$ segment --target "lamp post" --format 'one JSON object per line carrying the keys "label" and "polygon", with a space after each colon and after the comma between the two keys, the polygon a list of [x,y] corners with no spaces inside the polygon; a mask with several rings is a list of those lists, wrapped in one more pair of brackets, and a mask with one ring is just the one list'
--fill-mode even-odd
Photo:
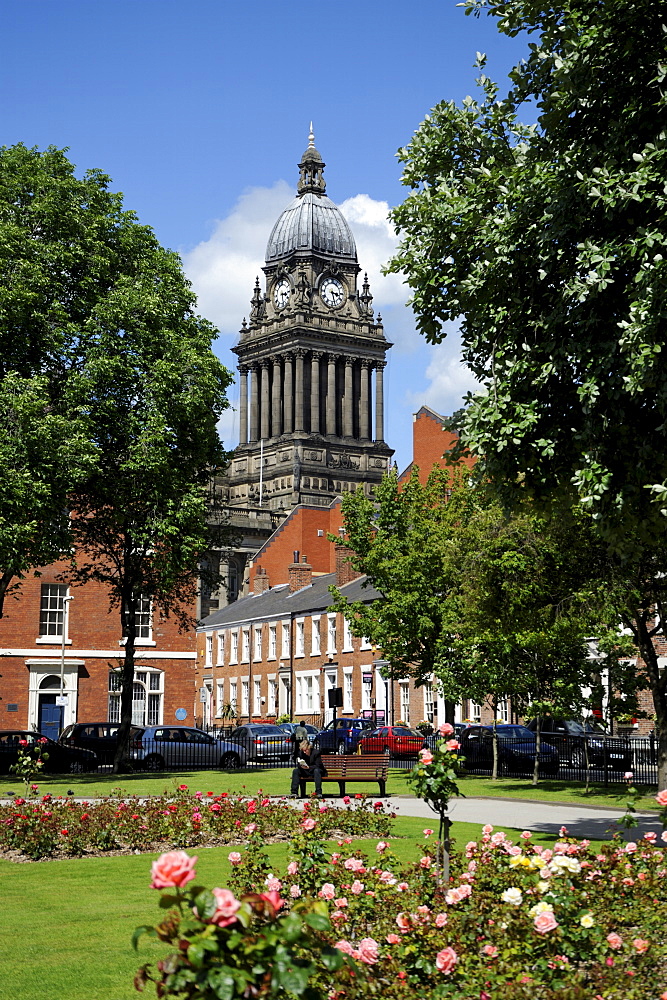
{"label": "lamp post", "polygon": [[64,683],[65,650],[66,634],[66,630],[68,611],[67,605],[73,600],[73,596],[67,596],[63,598],[63,616],[62,627],[60,677],[60,691],[59,704],[61,708],[61,721],[60,732],[63,729],[65,700]]}

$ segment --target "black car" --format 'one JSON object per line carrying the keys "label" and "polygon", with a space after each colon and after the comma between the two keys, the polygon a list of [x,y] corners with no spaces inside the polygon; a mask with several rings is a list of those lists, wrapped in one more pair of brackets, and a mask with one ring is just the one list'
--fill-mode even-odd
{"label": "black car", "polygon": [[[117,735],[120,723],[92,722],[88,723],[78,722],[66,727],[59,738],[58,743],[68,747],[76,747],[93,751],[97,756],[101,764],[113,764],[117,745]],[[136,732],[136,727],[132,727],[131,734]]]}
{"label": "black car", "polygon": [[[631,770],[633,766],[633,751],[627,739],[607,736],[603,729],[594,722],[588,720],[585,725],[573,720],[566,720],[545,716],[541,718],[540,731],[546,740],[557,748],[562,762],[567,762],[571,767],[579,769],[586,767],[586,745],[588,749],[588,762],[593,767],[607,767],[612,770]],[[537,727],[537,720],[529,720],[525,726],[534,733]]]}
{"label": "black car", "polygon": [[[524,726],[511,724],[496,725],[498,740],[498,773],[516,773],[529,774],[533,772],[536,755],[536,735]],[[467,727],[460,736],[460,754],[465,757],[465,765],[467,769],[491,770],[493,766],[493,727],[476,725]],[[546,775],[556,775],[559,767],[559,755],[555,747],[545,740],[541,740],[539,756],[539,771]]]}
{"label": "black car", "polygon": [[[10,774],[10,767],[17,762],[19,749],[27,749],[39,743],[48,759],[44,760],[42,771],[49,773],[79,773],[96,770],[99,763],[97,756],[88,750],[63,746],[37,732],[21,730],[0,731],[0,774]],[[22,742],[28,745],[22,747]]]}

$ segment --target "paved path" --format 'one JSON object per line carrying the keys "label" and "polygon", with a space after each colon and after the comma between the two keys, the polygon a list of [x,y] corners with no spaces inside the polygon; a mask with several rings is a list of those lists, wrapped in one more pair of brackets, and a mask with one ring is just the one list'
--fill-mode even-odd
{"label": "paved path", "polygon": [[[655,813],[637,813],[638,826],[626,831],[616,825],[616,820],[623,815],[623,811],[606,807],[596,807],[528,800],[481,798],[469,798],[453,799],[450,804],[450,814],[453,820],[483,825],[490,822],[495,828],[509,827],[515,829],[558,834],[563,824],[572,836],[591,839],[607,839],[617,829],[626,840],[638,840],[645,832],[654,831],[659,837],[662,832],[662,825]],[[400,795],[393,795],[382,800],[387,811],[392,810],[399,815],[423,818],[426,825],[433,826],[437,819],[436,815],[422,800]],[[343,800],[328,796],[326,800],[329,805],[341,805]]]}

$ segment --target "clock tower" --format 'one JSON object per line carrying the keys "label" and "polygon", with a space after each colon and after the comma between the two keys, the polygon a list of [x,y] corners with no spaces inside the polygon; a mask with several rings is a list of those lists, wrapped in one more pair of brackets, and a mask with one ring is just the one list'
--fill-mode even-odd
{"label": "clock tower", "polygon": [[240,438],[227,475],[229,508],[258,507],[285,514],[298,504],[328,506],[341,492],[364,490],[369,496],[387,469],[393,450],[384,442],[384,406],[383,371],[388,347],[380,316],[375,317],[367,277],[359,284],[360,269],[354,238],[346,219],[325,193],[324,161],[315,147],[312,126],[308,146],[300,162],[297,195],[277,219],[267,243],[263,288],[258,278],[252,295],[249,321],[244,320],[235,350],[240,378]]}

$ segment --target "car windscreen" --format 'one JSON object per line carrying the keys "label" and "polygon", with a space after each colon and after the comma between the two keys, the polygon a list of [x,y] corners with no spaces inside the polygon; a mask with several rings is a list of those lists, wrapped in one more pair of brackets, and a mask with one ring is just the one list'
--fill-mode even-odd
{"label": "car windscreen", "polygon": [[275,735],[284,737],[286,734],[280,727],[271,725],[261,725],[259,726],[253,726],[250,732],[254,735],[270,735],[275,736]]}
{"label": "car windscreen", "polygon": [[401,736],[410,736],[424,739],[423,738],[422,734],[415,730],[410,729],[406,727],[399,727],[395,726],[393,729],[393,734]]}

